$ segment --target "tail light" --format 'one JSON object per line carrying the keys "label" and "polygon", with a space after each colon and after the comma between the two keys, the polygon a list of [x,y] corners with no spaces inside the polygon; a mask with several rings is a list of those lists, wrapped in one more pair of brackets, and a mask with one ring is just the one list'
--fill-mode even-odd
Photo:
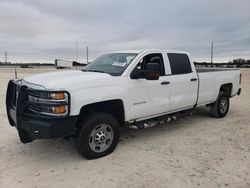
{"label": "tail light", "polygon": [[242,74],[240,73],[239,85],[240,83],[241,85],[241,82]]}

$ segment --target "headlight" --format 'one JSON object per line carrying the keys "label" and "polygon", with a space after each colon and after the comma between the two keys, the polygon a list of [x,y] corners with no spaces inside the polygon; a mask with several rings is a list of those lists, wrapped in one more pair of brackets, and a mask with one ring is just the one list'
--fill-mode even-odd
{"label": "headlight", "polygon": [[59,100],[63,100],[66,99],[66,94],[63,92],[59,92],[61,93],[51,93],[50,96],[51,99]]}
{"label": "headlight", "polygon": [[54,92],[38,90],[30,90],[28,93],[28,102],[29,104],[28,109],[33,112],[37,114],[40,114],[54,116],[65,116],[69,114],[69,96],[67,92],[60,92],[58,91]]}

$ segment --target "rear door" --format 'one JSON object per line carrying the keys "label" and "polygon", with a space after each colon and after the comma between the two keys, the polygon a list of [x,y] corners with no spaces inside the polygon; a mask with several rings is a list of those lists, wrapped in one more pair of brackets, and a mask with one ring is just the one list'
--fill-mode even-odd
{"label": "rear door", "polygon": [[180,53],[167,53],[167,55],[171,69],[171,98],[170,109],[171,111],[175,111],[193,107],[196,104],[198,87],[198,78],[193,64],[191,64],[188,55]]}

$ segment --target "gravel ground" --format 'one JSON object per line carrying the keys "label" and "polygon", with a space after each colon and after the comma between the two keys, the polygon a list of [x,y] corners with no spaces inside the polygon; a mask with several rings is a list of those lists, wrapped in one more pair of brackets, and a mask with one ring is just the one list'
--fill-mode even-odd
{"label": "gravel ground", "polygon": [[[175,121],[169,123],[165,125],[137,131],[135,130],[123,130],[121,136],[120,143],[113,153],[103,158],[95,160],[87,160],[83,158],[76,152],[73,139],[69,141],[63,139],[49,140],[37,140],[28,144],[23,144],[20,142],[15,128],[9,126],[5,110],[5,96],[7,83],[14,75],[13,69],[7,68],[0,68],[0,188],[21,187],[25,188],[34,187],[107,187],[154,187],[156,188],[165,187],[250,187],[250,82],[250,69],[242,69],[242,86],[243,90],[241,96],[232,98],[230,110],[227,116],[222,119],[210,118],[208,108],[197,108],[194,115]],[[20,78],[35,73],[49,71],[53,69],[18,69]]]}

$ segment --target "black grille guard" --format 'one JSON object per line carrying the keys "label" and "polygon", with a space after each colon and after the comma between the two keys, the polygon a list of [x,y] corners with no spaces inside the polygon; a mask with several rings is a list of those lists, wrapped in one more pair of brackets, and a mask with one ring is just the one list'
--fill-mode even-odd
{"label": "black grille guard", "polygon": [[[9,122],[12,126],[16,126],[18,129],[18,126],[21,122],[22,118],[27,117],[25,116],[31,117],[35,117],[47,119],[58,119],[67,117],[70,113],[70,96],[69,92],[61,90],[59,91],[41,90],[29,88],[26,86],[21,84],[20,81],[22,80],[10,80],[8,84],[6,98],[6,109],[8,117]],[[68,113],[64,116],[52,116],[35,113],[34,113],[27,109],[29,105],[38,105],[36,104],[40,104],[48,106],[54,106],[67,105],[68,107]],[[28,96],[30,92],[35,93],[41,94],[48,93],[58,93],[63,92],[67,93],[68,97],[68,101],[55,102],[51,101],[45,102],[47,101],[28,101]]]}

